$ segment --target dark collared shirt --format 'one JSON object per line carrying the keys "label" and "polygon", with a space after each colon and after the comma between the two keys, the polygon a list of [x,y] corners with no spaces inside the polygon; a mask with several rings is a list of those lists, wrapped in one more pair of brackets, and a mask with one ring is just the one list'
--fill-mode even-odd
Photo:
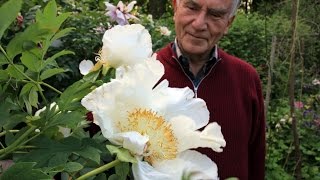
{"label": "dark collared shirt", "polygon": [[196,76],[190,71],[189,59],[181,53],[181,52],[178,45],[176,39],[172,47],[177,56],[179,62],[183,68],[184,71],[192,81],[195,87],[199,87],[198,86],[201,81],[209,72],[211,68],[217,61],[217,47],[215,46],[210,53],[210,58],[203,66]]}

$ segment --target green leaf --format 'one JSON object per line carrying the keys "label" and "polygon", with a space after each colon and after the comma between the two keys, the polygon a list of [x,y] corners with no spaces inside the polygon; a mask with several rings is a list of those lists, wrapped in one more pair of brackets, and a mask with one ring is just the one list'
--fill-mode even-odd
{"label": "green leaf", "polygon": [[93,147],[89,147],[82,149],[78,151],[75,151],[75,153],[77,153],[83,157],[91,160],[98,164],[100,163],[100,156],[99,152],[101,151],[97,151],[97,149]]}
{"label": "green leaf", "polygon": [[43,13],[43,15],[51,19],[54,19],[56,17],[57,13],[57,9],[56,2],[54,0],[50,0],[52,1],[49,1],[47,5],[45,7]]}
{"label": "green leaf", "polygon": [[112,174],[112,175],[108,177],[108,180],[123,180],[122,177],[116,174]]}
{"label": "green leaf", "polygon": [[130,169],[129,163],[121,162],[121,163],[116,166],[115,165],[115,170],[117,175],[120,176],[121,179],[125,180],[127,179],[126,177],[128,176]]}
{"label": "green leaf", "polygon": [[0,8],[0,25],[1,23],[0,30],[0,39],[1,39],[3,34],[5,31],[13,21],[14,21],[18,14],[21,8],[23,0],[10,0],[3,4]]}
{"label": "green leaf", "polygon": [[89,82],[85,82],[82,80],[76,82],[67,88],[60,97],[60,101],[58,103],[60,108],[64,110],[71,110],[74,108],[79,108],[79,103],[82,98],[90,92],[92,91],[91,87],[93,86],[93,83]]}
{"label": "green leaf", "polygon": [[76,172],[81,170],[82,168],[83,170],[83,166],[79,163],[75,162],[68,162],[65,167],[65,171],[68,172]]}
{"label": "green leaf", "polygon": [[8,62],[5,56],[1,51],[0,54],[0,66],[7,64],[8,64]]}
{"label": "green leaf", "polygon": [[31,71],[36,72],[40,72],[42,68],[42,63],[41,59],[34,54],[29,52],[30,51],[25,51],[24,53],[23,51],[21,58],[20,58],[22,63]]}
{"label": "green leaf", "polygon": [[[22,72],[24,72],[24,66],[20,65],[9,65],[7,69],[7,71],[11,77],[21,80],[25,79],[25,77],[21,74],[23,73],[19,73]],[[18,70],[16,69],[18,69],[21,71],[20,72]]]}
{"label": "green leaf", "polygon": [[46,67],[48,65],[52,65],[52,62],[56,60],[54,59],[56,59],[61,56],[69,54],[74,54],[74,52],[66,50],[63,50],[46,59],[45,62],[44,67]]}
{"label": "green leaf", "polygon": [[[60,140],[52,140],[45,136],[41,136],[33,142],[34,147],[35,146],[39,148],[32,151],[25,155],[26,156],[21,157],[20,161],[29,162],[35,162],[37,163],[36,167],[51,167],[68,160],[64,157],[69,157],[73,154],[79,155],[84,158],[96,161],[97,158],[100,163],[100,150],[96,148],[91,146],[90,143],[87,143],[87,140],[79,139],[71,136]],[[57,154],[61,154],[58,157]]]}
{"label": "green leaf", "polygon": [[13,165],[2,174],[1,179],[2,180],[22,180],[20,179],[27,180],[33,180],[37,179],[46,180],[50,180],[54,177],[51,177],[46,174],[40,170],[38,169],[34,169],[34,166],[37,164],[33,162],[21,162]]}
{"label": "green leaf", "polygon": [[30,92],[33,87],[36,87],[34,83],[28,83],[24,85],[20,93],[20,96],[22,96]]}
{"label": "green leaf", "polygon": [[38,106],[38,88],[36,87],[32,87],[29,94],[29,101],[30,105],[37,108]]}
{"label": "green leaf", "polygon": [[67,28],[60,30],[55,34],[51,40],[52,41],[54,41],[60,38],[65,36],[70,32],[76,29],[74,28]]}
{"label": "green leaf", "polygon": [[24,43],[29,42],[27,43],[28,45],[30,41],[35,43],[36,44],[40,42],[41,40],[45,40],[47,35],[51,32],[47,30],[49,29],[40,28],[39,23],[37,22],[35,23],[30,25],[24,32],[15,34],[15,36],[9,43],[6,49],[7,51],[7,53],[10,59],[12,59],[17,55],[21,53],[25,50],[26,46],[27,45]]}
{"label": "green leaf", "polygon": [[0,70],[0,80],[4,80],[5,81],[9,79],[9,75],[7,71],[5,70]]}
{"label": "green leaf", "polygon": [[64,112],[60,112],[46,122],[45,123],[47,128],[51,127],[58,126],[68,127],[73,129],[77,127],[80,123],[80,122],[85,120],[84,117],[84,116],[81,112],[77,111],[73,111],[69,112],[65,111]]}
{"label": "green leaf", "polygon": [[46,70],[42,73],[41,72],[40,79],[43,80],[44,80],[53,76],[57,74],[59,74],[65,72],[65,70],[61,68],[55,68]]}
{"label": "green leaf", "polygon": [[117,157],[120,161],[125,162],[137,163],[137,162],[136,158],[132,156],[128,150],[123,148],[111,145],[108,145],[106,146],[108,150],[109,150],[111,154],[116,154]]}
{"label": "green leaf", "polygon": [[54,154],[53,154],[48,162],[48,166],[51,167],[56,167],[62,164],[66,164],[68,160],[69,154],[67,153],[62,152],[58,152]]}
{"label": "green leaf", "polygon": [[106,174],[105,173],[101,173],[97,175],[93,180],[106,180],[107,178]]}

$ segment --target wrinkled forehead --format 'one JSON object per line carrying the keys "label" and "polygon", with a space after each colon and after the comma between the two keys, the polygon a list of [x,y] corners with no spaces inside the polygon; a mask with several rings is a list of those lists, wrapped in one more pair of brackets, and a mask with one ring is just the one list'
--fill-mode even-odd
{"label": "wrinkled forehead", "polygon": [[200,6],[207,6],[207,8],[215,8],[213,9],[217,8],[232,9],[233,3],[234,0],[174,0],[172,1],[177,1],[177,3],[181,2],[186,3],[192,3],[196,4]]}

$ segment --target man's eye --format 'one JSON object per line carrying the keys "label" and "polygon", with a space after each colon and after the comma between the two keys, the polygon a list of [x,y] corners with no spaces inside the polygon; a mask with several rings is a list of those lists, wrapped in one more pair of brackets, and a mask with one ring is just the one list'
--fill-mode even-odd
{"label": "man's eye", "polygon": [[221,15],[217,13],[210,13],[210,15],[209,13],[210,17],[217,18],[221,17]]}
{"label": "man's eye", "polygon": [[196,7],[191,5],[188,5],[187,8],[191,10],[196,10]]}

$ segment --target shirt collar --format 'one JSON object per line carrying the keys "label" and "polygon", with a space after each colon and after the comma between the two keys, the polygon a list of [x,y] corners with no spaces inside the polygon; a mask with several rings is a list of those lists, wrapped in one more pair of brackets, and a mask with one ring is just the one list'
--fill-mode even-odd
{"label": "shirt collar", "polygon": [[[182,56],[184,55],[182,53],[177,42],[177,41],[176,37],[174,43],[173,47],[175,48],[173,48],[176,54],[178,59]],[[213,60],[218,59],[218,49],[216,44],[214,48],[210,53],[210,59],[207,61],[209,61]]]}

